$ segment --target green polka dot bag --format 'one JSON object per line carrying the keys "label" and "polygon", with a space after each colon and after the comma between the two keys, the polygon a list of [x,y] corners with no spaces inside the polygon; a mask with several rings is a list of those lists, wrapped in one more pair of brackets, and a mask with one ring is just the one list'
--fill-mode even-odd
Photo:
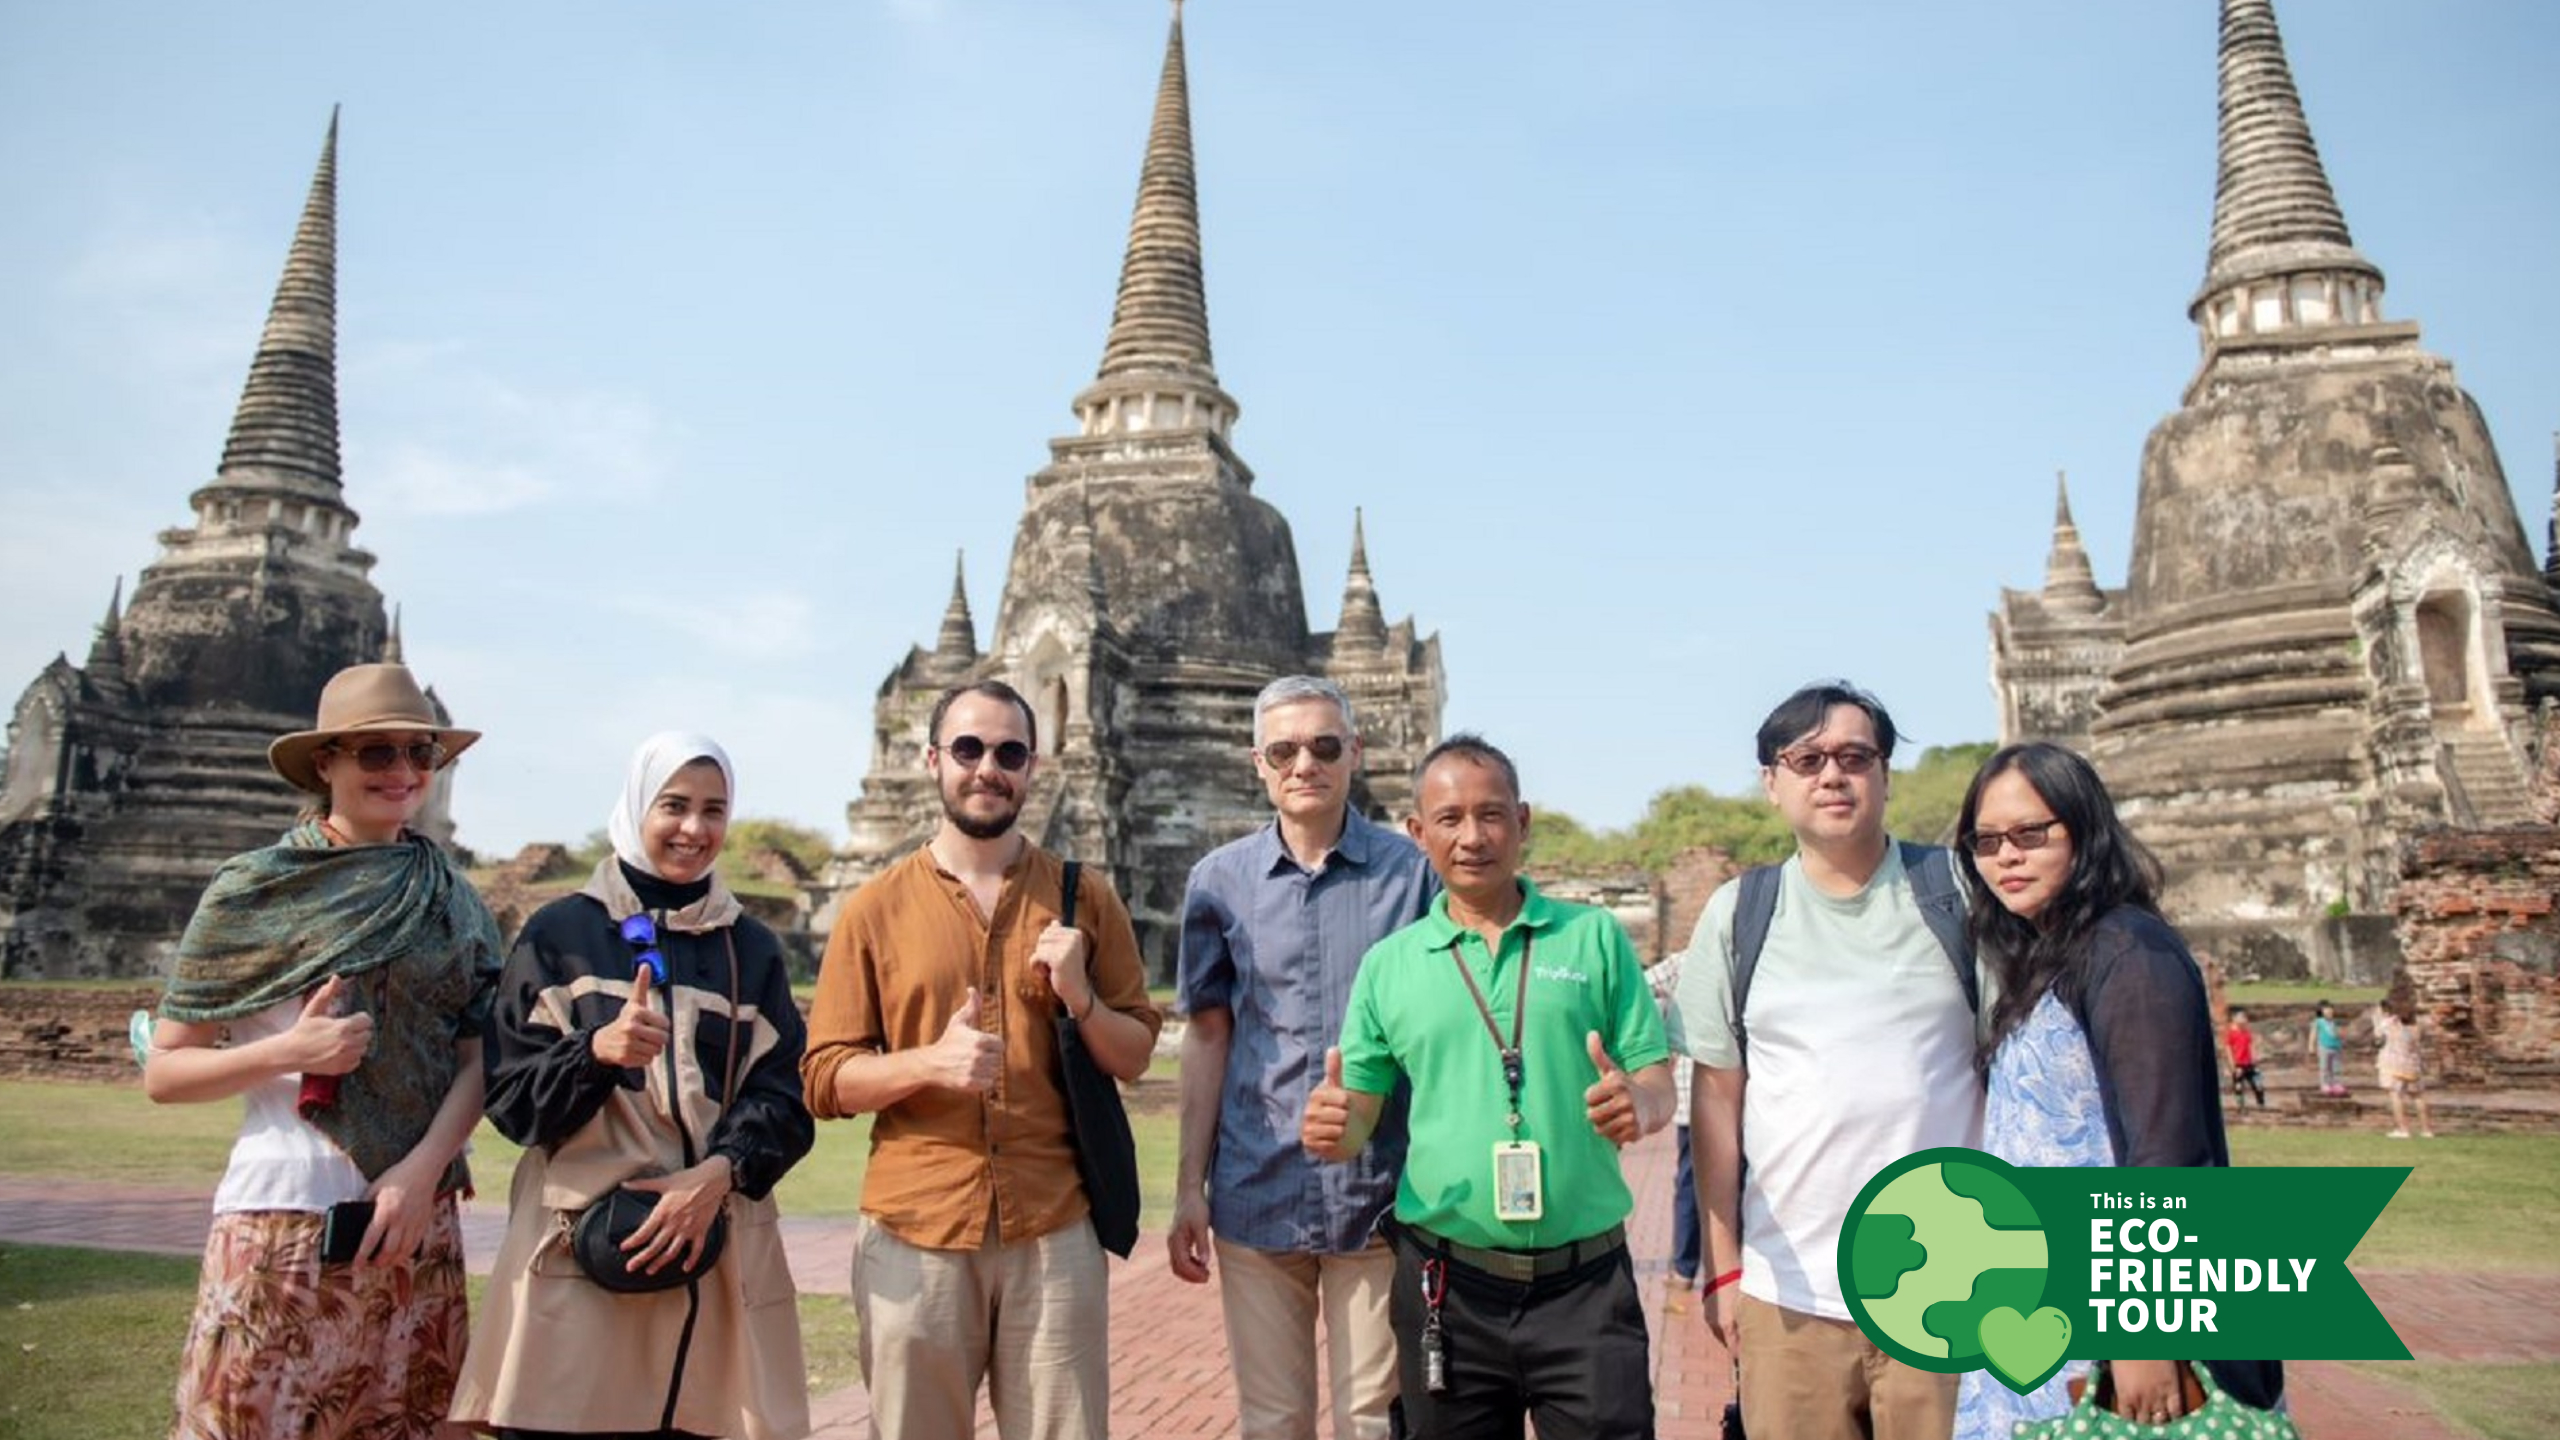
{"label": "green polka dot bag", "polygon": [[2187,1414],[2165,1424],[2154,1424],[2116,1415],[2099,1402],[2100,1385],[2087,1386],[2068,1413],[2052,1420],[2022,1423],[2015,1428],[2016,1440],[2156,1440],[2157,1436],[2179,1440],[2301,1440],[2300,1432],[2287,1416],[2248,1405],[2225,1392],[2203,1365],[2188,1366],[2203,1395],[2202,1403],[2193,1405]]}

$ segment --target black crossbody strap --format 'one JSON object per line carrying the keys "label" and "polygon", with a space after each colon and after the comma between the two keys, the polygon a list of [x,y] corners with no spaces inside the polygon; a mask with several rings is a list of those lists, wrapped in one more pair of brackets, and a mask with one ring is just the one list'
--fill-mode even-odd
{"label": "black crossbody strap", "polygon": [[[1081,861],[1068,859],[1063,862],[1061,885],[1060,924],[1069,928],[1074,928],[1081,867]],[[1069,1023],[1076,1023],[1064,1000],[1055,996],[1053,990],[1053,996],[1057,1001],[1057,1013]],[[1095,1003],[1099,1003],[1097,990]],[[1090,984],[1090,967],[1087,976]]]}

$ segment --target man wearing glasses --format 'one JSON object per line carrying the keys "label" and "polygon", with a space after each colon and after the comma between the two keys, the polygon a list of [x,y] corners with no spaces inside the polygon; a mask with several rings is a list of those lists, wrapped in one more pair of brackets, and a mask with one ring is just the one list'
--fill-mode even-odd
{"label": "man wearing glasses", "polygon": [[1349,700],[1336,685],[1310,676],[1276,679],[1255,700],[1253,764],[1275,808],[1274,823],[1212,852],[1193,868],[1184,900],[1176,1003],[1189,1014],[1182,1049],[1181,1134],[1174,1219],[1167,1238],[1171,1270],[1189,1283],[1207,1282],[1215,1258],[1244,1440],[1313,1440],[1317,1433],[1317,1316],[1324,1318],[1335,1440],[1385,1440],[1397,1386],[1388,1304],[1395,1260],[1375,1227],[1391,1203],[1406,1150],[1405,1103],[1398,1094],[1362,1152],[1349,1165],[1317,1165],[1301,1148],[1296,1121],[1340,1033],[1354,978],[1368,947],[1426,912],[1439,886],[1416,845],[1354,812],[1349,800],[1362,753]]}
{"label": "man wearing glasses", "polygon": [[1918,1149],[1979,1145],[1982,1090],[1974,1064],[1975,979],[1951,857],[1944,849],[1893,842],[1885,827],[1889,763],[1898,734],[1882,702],[1842,681],[1799,689],[1769,715],[1756,736],[1764,787],[1798,841],[1795,857],[1718,889],[1681,960],[1672,1041],[1696,1062],[1691,1133],[1708,1239],[1704,1318],[1741,1358],[1745,1430],[1756,1440],[1943,1440],[1952,1426],[1956,1376],[1931,1374],[1887,1358],[1852,1323],[1837,1281],[1837,1239],[1849,1205],[1877,1169]]}
{"label": "man wearing glasses", "polygon": [[1147,1068],[1162,1018],[1149,1002],[1128,911],[1098,874],[1082,875],[1074,927],[1063,926],[1063,864],[1015,829],[1038,762],[1032,708],[1007,684],[985,680],[943,694],[931,714],[924,763],[938,786],[945,817],[929,842],[857,890],[844,904],[824,954],[802,1070],[805,1100],[819,1119],[876,1114],[851,1281],[876,1437],[940,1440],[970,1434],[982,1379],[1003,1434],[1108,1436],[1107,1271],[1076,1166],[1053,1014],[1063,1004],[1102,1070],[1131,1081]]}

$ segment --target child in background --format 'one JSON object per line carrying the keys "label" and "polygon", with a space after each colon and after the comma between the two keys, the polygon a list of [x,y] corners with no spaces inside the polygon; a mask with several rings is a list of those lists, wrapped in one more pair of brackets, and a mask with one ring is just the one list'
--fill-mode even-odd
{"label": "child in background", "polygon": [[2225,1037],[2233,1068],[2232,1089],[2236,1105],[2244,1086],[2253,1094],[2259,1108],[2266,1108],[2265,1094],[2258,1066],[2255,1061],[2255,1040],[2246,1009],[2235,1008],[2230,1011],[2230,1021]]}
{"label": "child in background", "polygon": [[2423,1088],[2419,1022],[2413,989],[2405,974],[2395,980],[2388,995],[2372,1012],[2373,1028],[2381,1047],[2377,1062],[2378,1080],[2389,1096],[2394,1123],[2388,1138],[2409,1138],[2405,1106],[2414,1100],[2421,1136],[2433,1138],[2429,1111]]}
{"label": "child in background", "polygon": [[2343,1081],[2343,1043],[2328,1001],[2323,999],[2317,1002],[2308,1037],[2311,1058],[2316,1062],[2322,1096],[2341,1097],[2348,1093]]}

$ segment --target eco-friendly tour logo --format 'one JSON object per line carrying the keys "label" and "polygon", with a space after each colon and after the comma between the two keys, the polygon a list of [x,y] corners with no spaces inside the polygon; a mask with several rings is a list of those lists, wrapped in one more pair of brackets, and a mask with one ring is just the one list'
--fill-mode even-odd
{"label": "eco-friendly tour logo", "polygon": [[1836,1261],[1846,1302],[1862,1331],[1888,1354],[1918,1368],[1946,1374],[1984,1368],[2019,1394],[2035,1390],[2071,1359],[2406,1359],[2409,1354],[2343,1262],[2410,1171],[2405,1167],[2135,1168],[2018,1167],[1970,1148],[1919,1151],[1883,1168],[1847,1212]]}

